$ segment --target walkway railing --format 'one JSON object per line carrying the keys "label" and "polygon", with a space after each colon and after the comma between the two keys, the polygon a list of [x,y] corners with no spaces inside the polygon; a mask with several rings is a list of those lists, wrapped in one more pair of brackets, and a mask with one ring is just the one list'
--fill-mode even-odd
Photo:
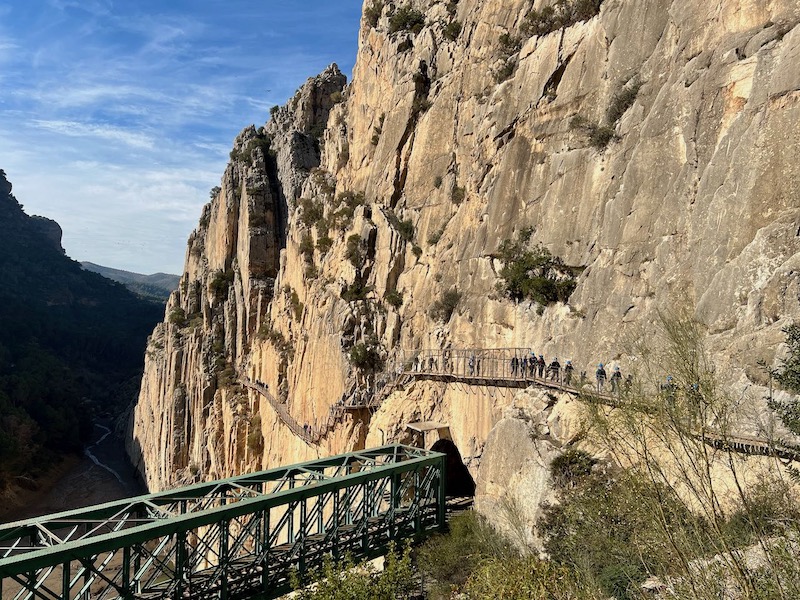
{"label": "walkway railing", "polygon": [[0,526],[0,596],[3,600],[64,599],[98,600],[115,599],[216,599],[275,598],[289,591],[289,574],[295,569],[301,574],[321,564],[326,556],[339,557],[349,552],[357,559],[383,555],[390,541],[424,535],[445,526],[444,455],[415,448],[392,445],[169,491]]}
{"label": "walkway railing", "polygon": [[[509,387],[526,387],[534,383],[538,385],[555,389],[578,391],[591,382],[584,376],[580,376],[574,368],[567,369],[565,364],[560,364],[556,370],[550,370],[550,363],[540,366],[529,348],[500,348],[496,349],[476,348],[458,349],[401,351],[391,362],[390,371],[398,376],[406,375],[418,378],[438,378]],[[600,391],[601,395],[610,396]],[[606,381],[606,387],[611,388]]]}
{"label": "walkway railing", "polygon": [[267,385],[262,382],[252,380],[242,376],[239,381],[245,386],[255,391],[265,398],[275,411],[284,424],[297,436],[301,438],[308,444],[317,444],[329,434],[338,424],[342,422],[346,413],[346,404],[342,401],[338,402],[330,407],[325,422],[321,425],[300,424],[290,413],[286,404],[278,401],[269,391]]}

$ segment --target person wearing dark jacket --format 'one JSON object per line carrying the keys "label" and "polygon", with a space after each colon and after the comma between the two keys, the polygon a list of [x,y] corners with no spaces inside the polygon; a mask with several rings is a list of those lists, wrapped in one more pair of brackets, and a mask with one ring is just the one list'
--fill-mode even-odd
{"label": "person wearing dark jacket", "polygon": [[605,383],[607,379],[607,374],[604,368],[602,363],[599,363],[596,372],[596,376],[597,390],[599,393],[603,393]]}
{"label": "person wearing dark jacket", "polygon": [[574,369],[571,360],[567,360],[564,369],[564,383],[567,387],[571,384],[571,380]]}
{"label": "person wearing dark jacket", "polygon": [[546,363],[542,354],[540,354],[537,361],[538,371],[538,375],[540,379],[544,379],[544,373],[546,365]]}
{"label": "person wearing dark jacket", "polygon": [[620,386],[622,379],[621,371],[619,366],[615,366],[615,367],[610,380],[611,386],[611,393],[618,394],[620,390]]}
{"label": "person wearing dark jacket", "polygon": [[560,379],[561,364],[555,356],[548,367],[548,371],[550,375],[550,380],[558,382]]}

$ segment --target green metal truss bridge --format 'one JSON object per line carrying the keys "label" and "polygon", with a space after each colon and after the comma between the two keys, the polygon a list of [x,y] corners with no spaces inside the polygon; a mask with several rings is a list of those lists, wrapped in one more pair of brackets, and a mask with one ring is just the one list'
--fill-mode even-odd
{"label": "green metal truss bridge", "polygon": [[386,553],[390,542],[422,537],[445,526],[445,454],[399,445],[389,445],[228,479],[200,484],[0,526],[0,596],[3,600],[64,599],[86,600],[215,599],[275,598],[290,591],[290,574],[295,571],[301,574],[321,565],[327,556],[335,560],[349,553],[355,559],[373,558]]}

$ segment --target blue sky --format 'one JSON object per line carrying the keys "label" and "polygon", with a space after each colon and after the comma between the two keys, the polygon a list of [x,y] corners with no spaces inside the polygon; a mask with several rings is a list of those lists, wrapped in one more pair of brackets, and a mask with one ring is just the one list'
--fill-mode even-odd
{"label": "blue sky", "polygon": [[24,210],[57,220],[64,231],[63,246],[71,257],[138,272],[181,272],[187,236],[195,226],[210,189],[219,183],[234,138],[246,125],[265,123],[272,105],[284,103],[304,81],[335,61],[349,78],[355,59],[361,0],[246,1],[242,0],[19,0],[0,2],[0,169],[4,169]]}

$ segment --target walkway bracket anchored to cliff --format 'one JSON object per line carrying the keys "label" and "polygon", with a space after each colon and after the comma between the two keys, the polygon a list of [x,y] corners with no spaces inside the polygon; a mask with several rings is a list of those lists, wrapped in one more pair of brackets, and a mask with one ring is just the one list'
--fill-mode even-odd
{"label": "walkway bracket anchored to cliff", "polygon": [[424,536],[445,526],[445,454],[399,445],[389,445],[257,473],[172,490],[0,526],[0,598],[18,600],[40,598],[144,599],[157,598],[217,599],[276,598],[290,591],[290,572],[302,574],[321,565],[327,555],[337,559],[348,553],[357,559],[382,556],[392,541]]}

